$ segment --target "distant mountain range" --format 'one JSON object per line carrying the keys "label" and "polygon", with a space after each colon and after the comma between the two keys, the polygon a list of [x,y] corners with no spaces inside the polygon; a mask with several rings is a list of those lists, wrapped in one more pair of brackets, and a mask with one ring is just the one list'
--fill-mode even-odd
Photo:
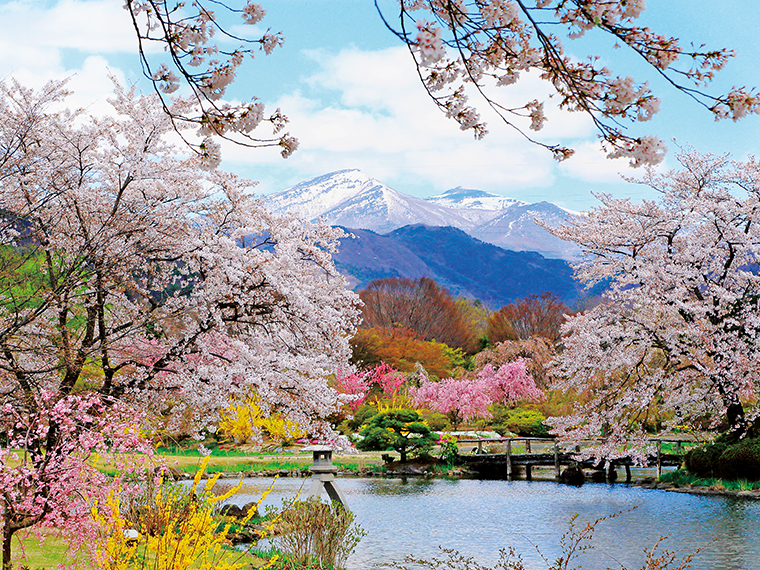
{"label": "distant mountain range", "polygon": [[551,226],[560,224],[574,214],[548,202],[532,204],[474,189],[456,188],[426,199],[403,194],[367,176],[358,170],[343,170],[312,179],[266,197],[269,207],[276,212],[297,212],[309,220],[322,219],[333,226],[341,226],[356,237],[342,241],[339,252],[334,256],[336,267],[347,277],[353,288],[361,289],[372,279],[395,276],[414,278],[429,276],[456,295],[479,299],[494,309],[529,295],[550,292],[570,305],[581,295],[581,287],[572,279],[572,270],[568,262],[578,254],[575,246],[559,240],[533,221],[538,218]]}
{"label": "distant mountain range", "polygon": [[494,310],[529,295],[550,292],[568,304],[573,304],[581,294],[581,287],[572,277],[572,269],[565,260],[545,258],[535,252],[515,252],[477,240],[457,228],[428,226],[418,224],[401,227],[384,236],[369,230],[343,228],[354,234],[355,239],[343,239],[338,253],[333,256],[336,266],[348,279],[352,287],[360,289],[373,279],[397,276],[410,278],[429,277],[448,289],[453,295],[479,299]]}
{"label": "distant mountain range", "polygon": [[294,211],[311,220],[322,218],[331,225],[371,230],[382,235],[407,225],[448,226],[460,229],[478,239],[513,251],[534,251],[546,257],[572,260],[578,253],[576,246],[558,239],[535,223],[533,219],[540,219],[551,226],[559,225],[574,213],[547,202],[532,204],[478,190],[457,187],[442,194],[425,199],[414,197],[397,191],[357,170],[341,170],[312,179],[266,197],[268,205],[276,212]]}

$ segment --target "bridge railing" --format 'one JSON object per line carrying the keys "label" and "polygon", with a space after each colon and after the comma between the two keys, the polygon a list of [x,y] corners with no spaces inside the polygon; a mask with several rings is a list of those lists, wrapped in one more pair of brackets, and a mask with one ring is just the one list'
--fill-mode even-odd
{"label": "bridge railing", "polygon": [[[519,437],[464,439],[458,439],[458,446],[474,444],[478,447],[472,448],[472,454],[483,455],[485,445],[487,451],[496,451],[509,457],[522,452],[529,455],[535,452],[554,454],[554,466],[558,477],[560,468],[560,453],[575,452],[581,452],[581,445],[576,445],[574,449],[561,449],[555,439],[551,438]],[[683,455],[688,447],[699,445],[703,442],[694,439],[672,438],[650,438],[647,442],[656,444],[655,450],[656,458],[655,464],[658,478],[662,474],[663,458],[667,455]],[[587,447],[604,442],[604,438],[598,438],[580,441]],[[511,471],[511,460],[507,460],[508,471]],[[627,473],[630,467],[626,466]]]}

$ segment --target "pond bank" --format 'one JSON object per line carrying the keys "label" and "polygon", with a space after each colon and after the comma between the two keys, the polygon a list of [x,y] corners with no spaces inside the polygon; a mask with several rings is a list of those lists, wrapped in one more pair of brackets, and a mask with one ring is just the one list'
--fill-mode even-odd
{"label": "pond bank", "polygon": [[736,490],[723,488],[716,486],[688,485],[684,486],[673,483],[656,481],[653,477],[631,482],[631,486],[647,489],[655,489],[678,493],[683,493],[695,495],[715,496],[734,497],[744,499],[749,499],[760,500],[760,489],[750,490]]}

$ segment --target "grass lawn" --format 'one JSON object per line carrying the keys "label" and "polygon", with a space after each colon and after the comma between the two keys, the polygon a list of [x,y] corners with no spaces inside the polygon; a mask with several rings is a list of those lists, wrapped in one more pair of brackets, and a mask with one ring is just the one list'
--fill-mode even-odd
{"label": "grass lawn", "polygon": [[[253,474],[283,470],[291,471],[298,470],[306,471],[312,465],[312,456],[311,452],[301,453],[284,453],[280,454],[243,452],[232,450],[220,450],[214,449],[205,472],[212,474],[219,472],[240,472]],[[203,458],[196,450],[159,449],[155,457],[134,454],[126,456],[117,456],[120,461],[126,460],[131,463],[144,463],[147,468],[153,468],[161,462],[182,472],[192,474],[196,473]],[[380,451],[335,457],[333,463],[341,470],[355,471],[360,470],[378,470],[383,464]],[[103,472],[113,475],[117,470],[113,463],[113,457],[100,456],[95,459],[95,466]]]}
{"label": "grass lawn", "polygon": [[[75,561],[79,562],[81,570],[101,570],[100,566],[89,559],[88,553],[82,551],[78,555],[78,560],[68,552],[68,544],[66,540],[60,537],[56,531],[45,530],[42,544],[35,535],[26,534],[21,531],[14,536],[13,547],[14,556],[19,551],[19,547],[23,545],[26,559],[19,561],[19,567],[31,570],[55,570],[59,564],[71,565]],[[225,560],[229,559],[244,562],[254,568],[259,568],[267,563],[266,559],[248,553],[230,549],[229,553],[225,553]]]}

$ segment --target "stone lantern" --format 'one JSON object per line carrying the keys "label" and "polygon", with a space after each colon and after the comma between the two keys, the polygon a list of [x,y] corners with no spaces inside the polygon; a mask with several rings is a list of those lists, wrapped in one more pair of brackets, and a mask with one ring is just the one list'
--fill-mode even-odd
{"label": "stone lantern", "polygon": [[315,497],[319,498],[324,490],[333,502],[337,502],[347,508],[348,506],[345,497],[336,484],[335,477],[337,469],[332,462],[332,455],[333,451],[331,447],[320,445],[315,445],[304,448],[304,451],[311,451],[313,454],[313,464],[310,468],[312,475],[311,485],[307,494],[307,498]]}

